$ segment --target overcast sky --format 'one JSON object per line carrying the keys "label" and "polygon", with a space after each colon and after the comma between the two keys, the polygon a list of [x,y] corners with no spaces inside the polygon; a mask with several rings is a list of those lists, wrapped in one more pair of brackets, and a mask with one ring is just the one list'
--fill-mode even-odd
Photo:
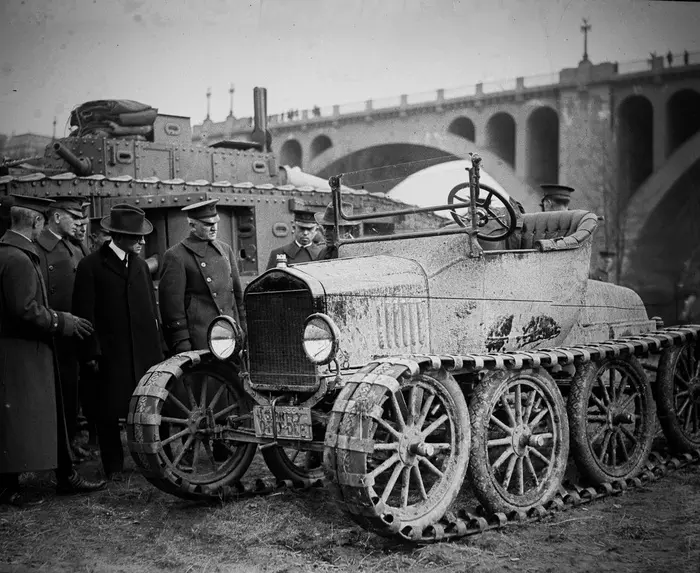
{"label": "overcast sky", "polygon": [[70,109],[90,99],[132,99],[157,107],[163,113],[190,116],[198,124],[206,115],[206,89],[212,87],[212,120],[221,122],[229,112],[229,84],[235,84],[234,114],[238,117],[252,116],[252,90],[255,85],[268,88],[268,113],[353,102],[469,85],[477,82],[549,73],[577,65],[583,52],[581,18],[590,20],[589,55],[592,62],[646,59],[651,51],[700,51],[700,3],[627,1],[537,0],[35,0],[0,0],[0,133],[33,132],[51,135],[53,116],[58,116],[58,136],[66,134]]}

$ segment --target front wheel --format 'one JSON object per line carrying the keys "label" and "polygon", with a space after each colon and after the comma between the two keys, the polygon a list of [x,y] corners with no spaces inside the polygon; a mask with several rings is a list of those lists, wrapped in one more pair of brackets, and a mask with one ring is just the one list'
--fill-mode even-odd
{"label": "front wheel", "polygon": [[383,535],[399,534],[407,538],[419,536],[423,529],[443,516],[460,491],[469,458],[470,432],[468,410],[463,394],[453,377],[443,370],[413,376],[401,375],[406,367],[392,366],[391,374],[368,373],[360,383],[350,382],[341,392],[336,400],[326,435],[324,462],[339,502],[356,522]]}
{"label": "front wheel", "polygon": [[552,499],[558,491],[566,469],[569,446],[568,424],[564,402],[556,384],[549,374],[542,370],[494,371],[478,384],[470,403],[472,426],[472,455],[469,468],[470,479],[478,499],[485,508],[492,512],[527,511]]}
{"label": "front wheel", "polygon": [[153,485],[166,492],[187,499],[197,500],[218,499],[226,495],[226,486],[242,477],[252,461],[256,448],[256,443],[234,441],[226,437],[226,429],[252,429],[251,405],[233,367],[229,363],[219,362],[206,353],[197,351],[179,354],[152,368],[140,381],[131,400],[127,427],[130,453],[144,475]]}

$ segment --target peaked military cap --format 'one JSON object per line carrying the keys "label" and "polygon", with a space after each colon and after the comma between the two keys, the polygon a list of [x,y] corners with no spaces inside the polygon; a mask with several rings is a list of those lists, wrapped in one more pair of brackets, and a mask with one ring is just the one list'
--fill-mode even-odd
{"label": "peaked military cap", "polygon": [[151,233],[153,229],[152,224],[145,217],[145,212],[140,208],[127,204],[117,204],[112,207],[110,214],[102,219],[101,224],[102,228],[111,233],[119,233],[123,234],[143,236]]}
{"label": "peaked military cap", "polygon": [[219,200],[215,198],[198,202],[184,207],[180,210],[186,213],[189,218],[198,220],[207,223],[215,223],[219,221],[219,217],[217,213],[216,206]]}
{"label": "peaked military cap", "polygon": [[539,186],[543,189],[543,198],[557,198],[561,199],[570,200],[571,196],[571,193],[575,191],[575,189],[571,187],[563,185],[555,184],[543,184]]}
{"label": "peaked military cap", "polygon": [[315,212],[310,210],[304,209],[298,209],[294,211],[294,223],[299,226],[306,227],[316,227]]}
{"label": "peaked military cap", "polygon": [[16,194],[12,194],[11,197],[10,207],[20,207],[33,210],[43,215],[47,215],[48,209],[56,202],[52,199],[30,196],[24,196]]}
{"label": "peaked military cap", "polygon": [[60,196],[55,198],[55,202],[51,206],[52,209],[60,209],[65,211],[76,218],[84,218],[83,209],[84,201],[81,197]]}

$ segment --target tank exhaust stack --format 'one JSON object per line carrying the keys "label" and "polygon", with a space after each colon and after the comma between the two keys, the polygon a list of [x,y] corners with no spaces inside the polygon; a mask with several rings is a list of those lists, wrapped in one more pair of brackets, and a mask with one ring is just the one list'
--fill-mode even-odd
{"label": "tank exhaust stack", "polygon": [[254,87],[254,128],[251,137],[252,141],[259,144],[262,150],[269,152],[271,151],[271,135],[267,128],[267,95],[266,88],[260,87]]}
{"label": "tank exhaust stack", "polygon": [[53,142],[53,149],[55,153],[69,164],[76,175],[85,176],[91,175],[93,171],[91,159],[85,158],[81,158],[77,156],[69,149],[59,142]]}

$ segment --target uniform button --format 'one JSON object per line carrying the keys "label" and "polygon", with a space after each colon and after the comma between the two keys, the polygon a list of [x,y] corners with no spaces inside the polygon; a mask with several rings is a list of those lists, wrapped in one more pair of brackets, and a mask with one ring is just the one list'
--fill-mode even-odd
{"label": "uniform button", "polygon": [[56,287],[51,287],[50,292],[52,294],[54,294],[56,289],[54,288]]}
{"label": "uniform button", "polygon": [[217,297],[217,293],[213,293],[213,297]]}
{"label": "uniform button", "polygon": [[49,265],[48,269],[51,271],[54,270],[54,266],[53,265]]}
{"label": "uniform button", "polygon": [[201,266],[204,267],[206,267],[206,263],[205,262],[201,262]]}
{"label": "uniform button", "polygon": [[207,282],[211,283],[212,281],[211,277],[207,277],[206,280]]}

